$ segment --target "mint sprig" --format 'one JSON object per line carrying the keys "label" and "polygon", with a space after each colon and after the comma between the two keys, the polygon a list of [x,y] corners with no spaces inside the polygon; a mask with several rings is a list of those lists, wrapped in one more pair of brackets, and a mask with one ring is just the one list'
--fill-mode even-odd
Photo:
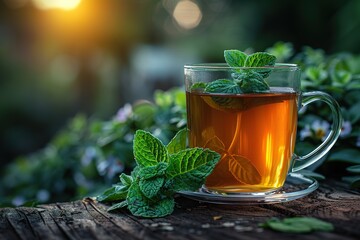
{"label": "mint sprig", "polygon": [[130,212],[136,216],[153,218],[154,217],[162,217],[171,214],[174,208],[174,194],[178,191],[194,191],[201,187],[207,177],[211,172],[220,159],[220,155],[217,153],[208,149],[196,148],[186,148],[187,130],[180,130],[167,146],[166,146],[158,139],[148,132],[141,130],[135,132],[134,141],[134,154],[137,165],[132,172],[131,176],[124,174],[120,174],[120,182],[116,184],[97,197],[97,200],[101,202],[111,202],[114,204],[107,210],[110,211],[127,206]]}
{"label": "mint sprig", "polygon": [[[205,93],[229,93],[233,94],[246,93],[259,93],[268,92],[270,89],[269,85],[266,83],[265,78],[267,78],[271,72],[271,70],[261,67],[270,66],[275,66],[276,58],[275,56],[265,52],[258,52],[248,55],[240,50],[224,50],[224,56],[225,60],[229,67],[233,68],[232,79],[219,79],[209,83],[195,83],[192,88],[193,89],[203,88]],[[242,67],[247,67],[247,69],[243,69]]]}

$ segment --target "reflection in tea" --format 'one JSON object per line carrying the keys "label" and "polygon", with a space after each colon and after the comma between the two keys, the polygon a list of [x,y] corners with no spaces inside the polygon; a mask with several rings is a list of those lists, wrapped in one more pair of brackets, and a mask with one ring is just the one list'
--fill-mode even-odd
{"label": "reflection in tea", "polygon": [[297,99],[298,95],[294,92],[277,92],[268,93],[231,95],[221,94],[210,94],[198,92],[187,92],[187,99],[188,127],[190,131],[189,142],[191,147],[200,147],[209,148],[220,153],[222,158],[206,181],[206,187],[210,190],[229,192],[266,192],[281,187],[285,180],[290,166],[295,144],[297,120]]}

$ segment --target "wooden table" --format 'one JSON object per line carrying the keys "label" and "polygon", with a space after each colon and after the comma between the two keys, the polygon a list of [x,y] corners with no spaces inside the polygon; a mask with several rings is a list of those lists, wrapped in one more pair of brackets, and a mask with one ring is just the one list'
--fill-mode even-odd
{"label": "wooden table", "polygon": [[[338,182],[328,180],[321,183],[320,188],[306,197],[286,203],[252,206],[230,206],[201,203],[181,197],[177,198],[177,205],[173,214],[164,218],[150,219],[145,219],[134,217],[126,210],[122,210],[115,213],[107,213],[104,206],[89,198],[73,202],[59,203],[40,205],[35,208],[24,207],[0,209],[0,239],[79,239],[83,240],[94,239],[177,239],[271,239],[275,240],[288,239],[360,239],[360,194],[349,190]],[[272,217],[284,218],[292,216],[312,216],[333,223],[335,230],[331,232],[316,232],[308,234],[294,234],[277,232],[259,227],[259,224]]]}

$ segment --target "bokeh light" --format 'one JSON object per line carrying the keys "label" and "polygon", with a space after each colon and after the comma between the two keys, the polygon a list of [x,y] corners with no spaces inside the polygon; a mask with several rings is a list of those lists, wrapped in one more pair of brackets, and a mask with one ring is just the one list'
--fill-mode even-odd
{"label": "bokeh light", "polygon": [[80,4],[81,0],[33,0],[33,2],[37,8],[44,10],[51,9],[74,10],[72,9],[74,9]]}
{"label": "bokeh light", "polygon": [[199,7],[195,2],[188,0],[180,0],[175,7],[173,12],[173,16],[175,20],[179,26],[185,29],[192,29],[198,26],[201,21],[202,17],[202,13]]}

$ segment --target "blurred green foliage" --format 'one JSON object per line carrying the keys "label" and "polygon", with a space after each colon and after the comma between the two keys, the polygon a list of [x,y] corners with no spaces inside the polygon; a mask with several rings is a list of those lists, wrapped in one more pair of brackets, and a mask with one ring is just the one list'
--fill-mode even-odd
{"label": "blurred green foliage", "polygon": [[[126,103],[111,120],[101,121],[87,117],[83,115],[78,115],[62,130],[53,139],[44,149],[30,155],[21,157],[4,169],[0,186],[0,202],[18,205],[32,200],[42,202],[65,201],[99,193],[110,184],[116,182],[120,173],[131,171],[134,165],[132,149],[133,135],[137,129],[142,129],[150,132],[166,144],[174,136],[177,131],[186,125],[186,103],[184,89],[176,88],[168,91],[155,91],[153,102],[141,100],[131,105]],[[302,82],[304,91],[318,90],[327,92],[337,99],[341,107],[344,120],[343,130],[339,139],[333,149],[326,157],[319,168],[326,177],[340,177],[354,188],[359,188],[360,184],[360,73],[360,56],[349,53],[339,53],[328,56],[323,50],[306,47],[297,54],[293,48],[292,44],[279,42],[267,50],[278,57],[281,61],[297,63],[302,69]],[[329,110],[317,102],[300,111],[296,153],[304,154],[312,150],[319,145],[329,131],[330,115]],[[343,164],[341,169],[337,167],[332,169],[327,167],[334,163]]]}
{"label": "blurred green foliage", "polygon": [[101,191],[115,181],[120,173],[132,170],[134,163],[132,149],[133,135],[137,129],[143,129],[150,132],[164,142],[168,143],[178,130],[186,125],[185,117],[186,113],[184,90],[176,88],[166,92],[158,90],[154,95],[154,103],[147,101],[139,101],[132,105],[127,104],[121,108],[115,117],[108,121],[100,121],[79,115],[73,118],[66,127],[57,134],[45,148],[35,153],[17,159],[3,170],[0,188],[0,202],[18,205],[30,201],[44,202],[63,201],[74,199]]}
{"label": "blurred green foliage", "polygon": [[[331,55],[327,55],[322,49],[314,49],[310,47],[304,47],[300,53],[294,54],[291,43],[283,43],[279,42],[267,50],[278,56],[281,60],[298,64],[302,70],[302,91],[323,91],[328,93],[334,97],[341,107],[343,117],[344,121],[339,139],[331,151],[321,162],[323,166],[318,166],[320,170],[327,176],[332,177],[342,177],[342,180],[349,183],[353,188],[359,188],[360,184],[360,118],[360,56],[349,53],[338,53]],[[303,155],[309,153],[322,142],[330,131],[331,115],[330,109],[321,102],[316,102],[308,106],[300,111],[298,127],[298,139],[295,153]]]}

